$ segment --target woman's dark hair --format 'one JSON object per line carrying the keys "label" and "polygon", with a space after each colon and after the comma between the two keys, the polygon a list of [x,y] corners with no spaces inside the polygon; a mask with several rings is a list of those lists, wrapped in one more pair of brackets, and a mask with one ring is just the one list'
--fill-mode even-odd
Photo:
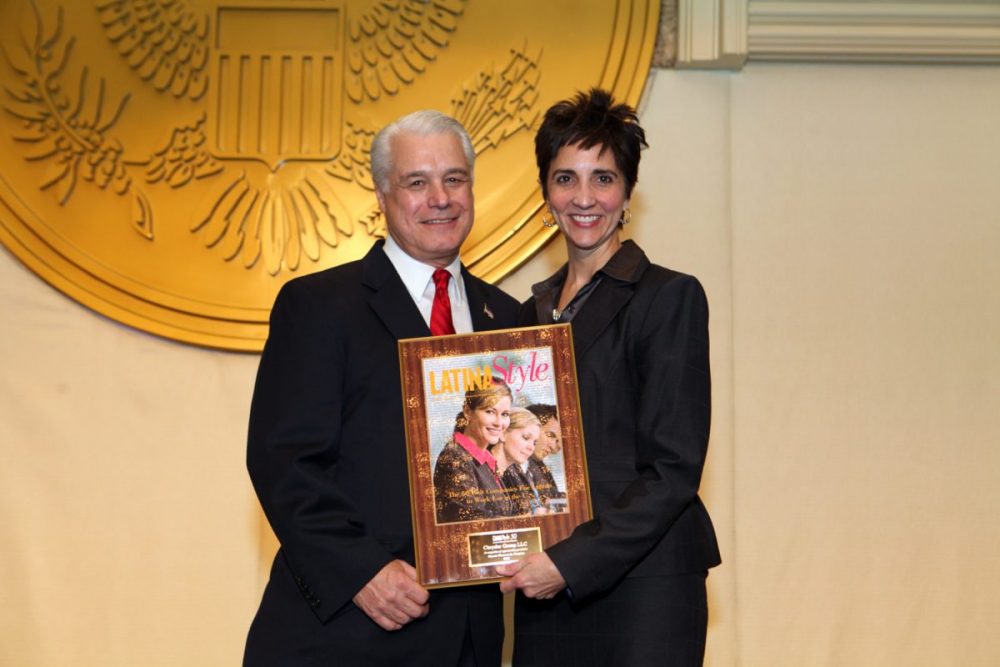
{"label": "woman's dark hair", "polygon": [[616,165],[625,178],[625,196],[629,198],[637,180],[640,152],[647,144],[635,110],[627,104],[616,104],[608,91],[593,88],[587,92],[579,92],[571,99],[558,102],[547,110],[535,138],[535,152],[543,194],[547,198],[547,179],[551,163],[562,146],[579,144],[585,150],[599,145],[612,152]]}

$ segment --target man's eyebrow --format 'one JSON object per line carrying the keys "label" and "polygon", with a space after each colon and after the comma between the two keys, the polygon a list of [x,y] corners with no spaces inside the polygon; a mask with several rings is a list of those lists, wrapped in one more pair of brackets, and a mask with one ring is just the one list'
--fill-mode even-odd
{"label": "man's eyebrow", "polygon": [[[407,172],[401,175],[401,178],[405,180],[416,177],[427,178],[429,173],[427,170],[415,170],[413,171]],[[444,172],[444,176],[459,174],[467,177],[470,171],[466,168],[455,167],[449,169]]]}

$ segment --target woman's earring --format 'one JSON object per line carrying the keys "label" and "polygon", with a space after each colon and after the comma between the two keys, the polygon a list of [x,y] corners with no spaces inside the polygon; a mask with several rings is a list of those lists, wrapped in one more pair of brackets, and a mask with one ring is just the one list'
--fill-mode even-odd
{"label": "woman's earring", "polygon": [[621,226],[628,224],[631,220],[631,214],[630,209],[626,207],[623,211],[619,222]]}
{"label": "woman's earring", "polygon": [[555,223],[554,217],[550,217],[548,214],[543,214],[541,221],[543,225],[547,228],[552,228],[556,226],[556,221]]}

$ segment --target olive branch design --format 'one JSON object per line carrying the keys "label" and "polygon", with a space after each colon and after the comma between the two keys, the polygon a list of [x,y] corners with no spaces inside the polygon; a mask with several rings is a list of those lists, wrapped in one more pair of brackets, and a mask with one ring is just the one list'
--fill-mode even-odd
{"label": "olive branch design", "polygon": [[48,161],[49,165],[40,182],[41,190],[53,189],[60,205],[65,205],[72,196],[79,179],[93,183],[104,191],[109,189],[119,195],[133,194],[131,222],[136,231],[149,240],[153,239],[151,206],[145,196],[133,186],[124,161],[122,144],[107,133],[118,121],[130,97],[127,93],[106,113],[106,82],[99,78],[96,90],[88,81],[88,67],[81,68],[75,91],[65,84],[67,66],[72,54],[75,38],[63,38],[63,9],[58,7],[55,28],[47,35],[37,6],[31,2],[35,26],[21,27],[21,49],[12,51],[0,46],[7,61],[22,81],[17,89],[5,88],[9,100],[3,109],[21,121],[21,129],[13,136],[16,141],[32,145],[24,157],[31,162]]}

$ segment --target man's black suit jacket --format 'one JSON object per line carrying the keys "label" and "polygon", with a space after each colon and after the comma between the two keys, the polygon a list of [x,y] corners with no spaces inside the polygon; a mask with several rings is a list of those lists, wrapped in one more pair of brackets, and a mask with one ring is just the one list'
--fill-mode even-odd
{"label": "man's black suit jacket", "polygon": [[[500,594],[494,585],[432,591],[429,615],[391,633],[381,629],[353,604],[352,597],[385,565],[396,558],[414,562],[397,339],[430,335],[429,329],[379,242],[363,259],[288,282],[279,293],[272,311],[270,332],[259,367],[250,415],[247,461],[251,479],[265,513],[280,543],[259,610],[249,631],[245,665],[444,665],[456,663],[468,621],[479,664],[498,663],[503,631]],[[518,302],[462,269],[474,330],[488,330],[514,326]]]}

